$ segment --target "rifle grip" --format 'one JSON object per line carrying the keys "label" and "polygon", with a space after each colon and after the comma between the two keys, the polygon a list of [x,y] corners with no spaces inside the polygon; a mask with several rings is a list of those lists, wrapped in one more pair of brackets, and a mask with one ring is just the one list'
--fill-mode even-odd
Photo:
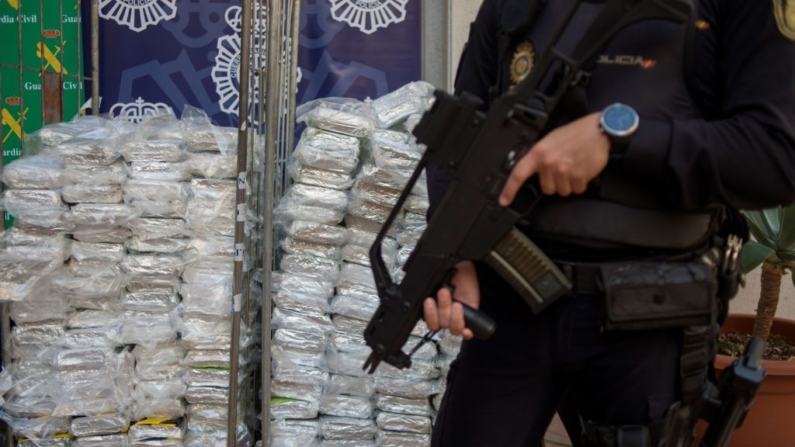
{"label": "rifle grip", "polygon": [[465,326],[472,331],[475,338],[484,340],[490,338],[496,330],[496,323],[492,318],[481,312],[463,303],[459,302],[464,307],[464,314]]}

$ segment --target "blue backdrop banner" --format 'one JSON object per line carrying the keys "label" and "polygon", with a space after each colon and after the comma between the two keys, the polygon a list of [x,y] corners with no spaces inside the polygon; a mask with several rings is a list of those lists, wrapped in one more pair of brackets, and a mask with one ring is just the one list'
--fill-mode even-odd
{"label": "blue backdrop banner", "polygon": [[[100,91],[102,112],[131,113],[154,107],[169,108],[179,115],[186,104],[199,107],[209,115],[215,124],[228,126],[237,124],[238,88],[240,57],[240,0],[100,0]],[[376,98],[421,77],[421,0],[302,0],[300,23],[298,104],[322,97]]]}

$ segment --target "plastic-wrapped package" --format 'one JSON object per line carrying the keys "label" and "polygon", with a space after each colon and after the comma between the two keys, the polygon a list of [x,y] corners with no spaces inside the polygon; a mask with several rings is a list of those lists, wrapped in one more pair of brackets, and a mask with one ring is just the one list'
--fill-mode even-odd
{"label": "plastic-wrapped package", "polygon": [[294,365],[296,367],[321,368],[325,367],[326,357],[323,352],[313,352],[286,348],[276,345],[271,345],[271,355],[274,360]]}
{"label": "plastic-wrapped package", "polygon": [[48,320],[64,320],[70,317],[74,311],[62,296],[55,294],[46,293],[44,294],[35,294],[23,301],[18,301],[10,303],[10,315],[12,320],[18,325],[44,322]]}
{"label": "plastic-wrapped package", "polygon": [[327,440],[323,439],[320,444],[320,447],[375,447],[375,440]]}
{"label": "plastic-wrapped package", "polygon": [[181,281],[176,277],[150,276],[137,276],[135,277],[131,277],[127,283],[126,290],[132,292],[151,290],[159,290],[178,291]]}
{"label": "plastic-wrapped package", "polygon": [[332,318],[332,322],[335,330],[339,332],[354,333],[363,333],[368,325],[368,321],[345,317],[340,315],[334,315]]}
{"label": "plastic-wrapped package", "polygon": [[237,181],[233,180],[196,179],[192,179],[190,183],[190,188],[193,198],[214,200],[235,201],[238,187]]}
{"label": "plastic-wrapped package", "polygon": [[50,153],[44,153],[15,160],[3,167],[2,174],[2,180],[9,188],[26,190],[27,189],[57,189],[71,183],[71,178],[66,171],[60,158],[56,154]]}
{"label": "plastic-wrapped package", "polygon": [[405,143],[409,142],[409,134],[399,131],[395,130],[383,129],[376,129],[373,134],[372,140],[383,140],[392,142]]}
{"label": "plastic-wrapped package", "polygon": [[347,395],[368,398],[372,397],[375,392],[375,378],[371,376],[351,376],[336,374],[332,374],[326,390],[326,394],[337,395]]}
{"label": "plastic-wrapped package", "polygon": [[373,120],[366,105],[360,102],[350,99],[324,98],[305,103],[296,110],[297,122],[306,122],[307,126],[345,135],[361,138],[371,137],[375,127]]}
{"label": "plastic-wrapped package", "polygon": [[[347,240],[349,245],[350,244],[368,247],[373,245],[377,236],[377,232],[372,232],[354,228],[348,228],[348,235]],[[382,250],[385,252],[393,252],[397,250],[398,246],[396,240],[387,236],[383,242],[383,246]]]}
{"label": "plastic-wrapped package", "polygon": [[418,165],[422,155],[415,147],[408,143],[401,143],[385,140],[373,139],[372,143],[373,159],[376,165],[380,168],[392,170],[408,170],[413,171]]}
{"label": "plastic-wrapped package", "polygon": [[175,200],[169,201],[155,201],[133,200],[128,203],[141,217],[148,218],[175,219],[179,219],[186,215],[187,209],[187,202]]}
{"label": "plastic-wrapped package", "polygon": [[427,381],[421,381],[406,379],[387,378],[382,376],[376,378],[376,392],[383,394],[414,399],[426,398],[432,395],[437,394],[439,385],[437,380]]}
{"label": "plastic-wrapped package", "polygon": [[363,356],[369,356],[370,353],[370,349],[367,345],[362,333],[354,333],[336,332],[337,331],[330,333],[329,340],[330,346],[335,351],[342,353],[352,353]]}
{"label": "plastic-wrapped package", "polygon": [[311,256],[336,260],[340,259],[341,254],[341,250],[340,246],[336,245],[323,244],[296,239],[289,237],[285,237],[281,244],[281,248],[287,253],[296,255]]}
{"label": "plastic-wrapped package", "polygon": [[182,361],[185,355],[185,349],[178,343],[170,343],[154,347],[136,346],[132,352],[136,360],[136,367],[139,372],[145,369],[160,369],[183,364]]}
{"label": "plastic-wrapped package", "polygon": [[209,257],[231,258],[234,254],[234,238],[221,236],[205,235],[192,237],[189,242],[184,257],[189,260],[196,260]]}
{"label": "plastic-wrapped package", "polygon": [[230,155],[237,150],[237,146],[238,132],[237,128],[231,127],[209,126],[207,122],[200,124],[188,121],[188,125],[185,132],[187,136],[189,150],[196,152],[220,152],[224,154]]}
{"label": "plastic-wrapped package", "polygon": [[[377,221],[365,218],[357,215],[347,214],[344,219],[345,223],[348,228],[371,233],[379,233],[384,225],[384,220]],[[397,221],[387,232],[388,236],[394,237],[397,230]]]}
{"label": "plastic-wrapped package", "polygon": [[78,184],[64,187],[61,191],[62,199],[67,203],[73,204],[80,203],[113,204],[117,204],[122,202],[123,198],[121,185],[115,184]]}
{"label": "plastic-wrapped package", "polygon": [[129,443],[129,447],[185,447],[181,439],[146,439],[148,440],[132,441]]}
{"label": "plastic-wrapped package", "polygon": [[327,346],[327,338],[325,335],[316,333],[292,330],[293,329],[279,329],[275,331],[272,340],[272,344],[288,349],[312,352],[324,352]]}
{"label": "plastic-wrapped package", "polygon": [[109,263],[101,261],[88,260],[84,261],[79,261],[72,259],[67,263],[65,270],[76,277],[91,278],[117,277],[121,275],[122,273],[118,263]]}
{"label": "plastic-wrapped package", "polygon": [[[226,430],[227,425],[228,405],[190,404],[187,409],[188,417],[188,424],[192,430],[199,431],[207,431]],[[238,408],[238,415],[243,412]]]}
{"label": "plastic-wrapped package", "polygon": [[31,229],[45,229],[64,232],[72,232],[75,226],[71,220],[71,214],[67,209],[61,208],[49,208],[47,209],[31,209],[18,211],[15,213],[8,211],[15,219],[15,226],[20,228]]}
{"label": "plastic-wrapped package", "polygon": [[79,165],[69,166],[67,171],[70,178],[70,184],[91,183],[123,184],[127,181],[126,166],[124,162],[120,160],[108,165]]}
{"label": "plastic-wrapped package", "polygon": [[129,180],[124,184],[123,189],[124,199],[129,202],[134,201],[162,202],[179,201],[187,201],[189,194],[188,184],[184,182],[179,182],[156,180]]}
{"label": "plastic-wrapped package", "polygon": [[186,162],[148,162],[134,162],[130,164],[129,176],[133,179],[138,180],[156,180],[177,182],[190,180],[191,176]]}
{"label": "plastic-wrapped package", "polygon": [[108,327],[120,325],[123,321],[123,314],[118,311],[88,310],[83,310],[77,312],[67,320],[66,325],[70,328],[85,328]]}
{"label": "plastic-wrapped package", "polygon": [[232,323],[231,319],[227,318],[197,314],[187,314],[182,317],[180,324],[180,332],[182,341],[184,346],[191,349],[201,348],[211,348],[220,349],[227,347],[231,344],[231,335]]}
{"label": "plastic-wrapped package", "polygon": [[365,299],[361,297],[348,296],[340,295],[336,295],[332,300],[330,306],[330,312],[334,314],[359,320],[368,321],[375,313],[381,301],[375,295],[374,299]]}
{"label": "plastic-wrapped package", "polygon": [[278,369],[273,372],[271,390],[271,396],[294,399],[305,401],[319,401],[329,380],[329,374],[322,370],[316,368],[296,366],[289,363],[284,363],[283,359],[277,359],[279,364]]}
{"label": "plastic-wrapped package", "polygon": [[335,225],[342,220],[348,201],[347,196],[344,192],[322,187],[299,184],[295,184],[285,195],[274,210],[274,214],[279,221],[286,221],[298,220]]}
{"label": "plastic-wrapped package", "polygon": [[44,324],[40,325],[32,325],[16,326],[12,329],[10,339],[10,353],[12,358],[37,359],[44,361],[55,355],[63,344],[65,334],[65,330],[62,324]]}
{"label": "plastic-wrapped package", "polygon": [[185,228],[185,222],[181,219],[166,219],[144,218],[140,218],[132,221],[127,225],[131,230],[133,235],[141,240],[159,239],[166,238],[181,238],[187,235]]}
{"label": "plastic-wrapped package", "polygon": [[281,268],[284,272],[294,274],[300,276],[307,276],[318,277],[328,281],[336,282],[339,274],[339,263],[332,259],[290,254],[283,257],[280,263]]}
{"label": "plastic-wrapped package", "polygon": [[346,242],[347,232],[344,227],[328,225],[322,223],[307,221],[295,220],[285,227],[285,232],[294,239],[298,239],[309,242],[332,245],[341,245]]}
{"label": "plastic-wrapped package", "polygon": [[408,212],[404,214],[399,227],[397,236],[398,242],[401,246],[408,246],[415,245],[427,227],[426,218],[424,215]]}
{"label": "plastic-wrapped package", "polygon": [[59,437],[54,438],[40,439],[26,439],[20,442],[19,443],[19,447],[73,447],[70,438]]}
{"label": "plastic-wrapped package", "polygon": [[285,420],[276,422],[271,424],[271,434],[270,447],[316,447],[318,443],[317,437],[319,433],[319,421],[315,420]]}
{"label": "plastic-wrapped package", "polygon": [[108,165],[119,159],[120,153],[116,148],[118,144],[113,138],[112,140],[110,133],[98,132],[93,134],[84,134],[66,141],[58,146],[57,150],[61,156],[65,165]]}
{"label": "plastic-wrapped package", "polygon": [[[186,383],[188,386],[201,387],[207,387],[226,388],[229,386],[230,376],[230,371],[226,369],[200,368],[192,368],[187,371]],[[242,373],[239,378],[241,381],[243,377]]]}
{"label": "plastic-wrapped package", "polygon": [[403,124],[403,127],[407,132],[412,133],[421,120],[424,115],[420,113],[416,113],[418,114],[413,114],[409,116]]}
{"label": "plastic-wrapped package", "polygon": [[359,163],[360,142],[357,138],[336,133],[332,133],[310,127],[305,130],[294,152],[294,158],[303,165],[325,170],[349,173],[355,170]]}
{"label": "plastic-wrapped package", "polygon": [[208,276],[205,282],[193,284],[194,283],[183,283],[180,289],[184,311],[190,314],[198,314],[212,316],[225,316],[231,314],[232,310],[232,295],[233,291],[231,282],[222,279],[216,283],[212,283],[213,276]]}
{"label": "plastic-wrapped package", "polygon": [[455,336],[451,334],[445,330],[440,334],[439,339],[440,352],[446,356],[453,357],[457,356],[460,351],[462,342],[462,336]]}
{"label": "plastic-wrapped package", "polygon": [[91,231],[98,230],[105,230],[120,226],[124,226],[138,217],[137,213],[130,206],[121,204],[79,204],[71,208],[69,218],[78,230],[76,233],[82,232],[80,227],[89,227]]}
{"label": "plastic-wrapped package", "polygon": [[[346,244],[342,249],[342,260],[364,266],[369,268],[371,265],[370,255],[369,251],[371,247],[352,244]],[[387,268],[391,269],[395,268],[396,255],[396,251],[392,251],[393,245],[386,240],[382,246],[381,256]]]}
{"label": "plastic-wrapped package", "polygon": [[347,190],[353,185],[354,181],[353,177],[349,174],[345,173],[314,168],[309,166],[305,166],[296,161],[292,161],[288,166],[288,172],[293,180],[297,183],[339,190]]}
{"label": "plastic-wrapped package", "polygon": [[72,445],[72,447],[129,447],[129,442],[126,434],[111,434],[113,435],[93,436],[83,437],[76,439]]}
{"label": "plastic-wrapped package", "polygon": [[221,200],[201,199],[192,199],[188,202],[185,217],[186,227],[202,235],[212,234],[210,235],[233,236],[235,227],[235,204],[234,200],[226,199]]}
{"label": "plastic-wrapped package", "polygon": [[234,265],[234,259],[209,258],[200,260],[189,265],[185,269],[183,275],[183,280],[188,283],[206,286],[215,284],[227,286],[231,287]]}
{"label": "plastic-wrapped package", "polygon": [[369,377],[366,371],[362,369],[370,354],[370,351],[352,352],[340,352],[329,349],[327,356],[328,367],[329,371],[336,374],[363,377]]}
{"label": "plastic-wrapped package", "polygon": [[373,440],[378,430],[372,420],[330,416],[325,416],[320,418],[320,433],[323,438],[327,440]]}
{"label": "plastic-wrapped package", "polygon": [[5,253],[0,256],[0,301],[21,301],[26,299],[32,294],[41,292],[41,289],[48,290],[48,283],[45,279],[48,274],[54,271],[62,261],[58,259],[44,260],[24,260],[12,257]]}
{"label": "plastic-wrapped package", "polygon": [[174,139],[165,139],[161,140],[136,140],[130,141],[124,144],[121,149],[121,154],[126,162],[178,162],[184,160],[186,155],[184,142]]}
{"label": "plastic-wrapped package", "polygon": [[187,239],[162,238],[146,239],[144,240],[136,236],[125,242],[124,246],[131,254],[149,254],[172,255],[178,254],[187,249],[191,240]]}
{"label": "plastic-wrapped package", "polygon": [[127,239],[131,237],[131,231],[125,227],[118,226],[114,228],[103,230],[80,232],[79,231],[74,234],[74,239],[81,242],[92,243],[123,244]]}
{"label": "plastic-wrapped package", "polygon": [[118,415],[107,415],[92,417],[83,417],[72,419],[69,432],[72,436],[79,437],[85,437],[107,435],[125,432],[129,428],[130,424],[129,420],[125,416]]}
{"label": "plastic-wrapped package", "polygon": [[[220,446],[227,445],[227,430],[206,431],[196,430],[192,427],[189,421],[183,440],[183,447],[199,447]],[[245,425],[239,424],[236,431],[235,447],[251,447],[253,443],[252,437]]]}
{"label": "plastic-wrapped package", "polygon": [[2,196],[2,207],[11,214],[14,215],[24,211],[55,210],[64,210],[68,207],[62,201],[61,195],[58,191],[46,190],[24,189],[26,190],[19,189],[15,190],[9,189],[4,192]]}
{"label": "plastic-wrapped package", "polygon": [[147,312],[125,311],[125,317],[121,328],[122,339],[125,344],[136,344],[151,348],[160,344],[165,344],[176,340],[177,335],[172,325],[170,315],[157,312]]}
{"label": "plastic-wrapped package", "polygon": [[101,275],[95,276],[75,276],[64,269],[60,272],[56,272],[56,276],[52,279],[52,283],[56,290],[66,298],[71,306],[77,309],[89,309],[102,310],[117,309],[121,307],[121,295],[125,278],[119,275],[105,276]]}
{"label": "plastic-wrapped package", "polygon": [[319,410],[319,404],[317,400],[311,401],[305,401],[288,398],[275,397],[270,399],[270,415],[272,420],[299,419],[313,419],[317,418]]}
{"label": "plastic-wrapped package", "polygon": [[31,418],[17,418],[0,411],[0,418],[8,424],[13,430],[15,435],[19,437],[39,439],[53,436],[60,433],[64,433],[69,431],[70,419],[65,417],[59,417],[43,416]]}
{"label": "plastic-wrapped package", "polygon": [[279,309],[304,314],[322,316],[328,312],[329,306],[327,297],[286,291],[281,291],[273,294],[273,301]]}
{"label": "plastic-wrapped package", "polygon": [[334,284],[321,278],[300,276],[287,273],[283,273],[277,290],[293,294],[313,296],[319,298],[329,298],[333,296],[334,292]]}
{"label": "plastic-wrapped package", "polygon": [[321,399],[319,405],[319,412],[324,415],[365,419],[371,418],[373,413],[373,402],[369,399],[355,396],[333,395],[326,394]]}
{"label": "plastic-wrapped package", "polygon": [[56,247],[61,248],[65,245],[68,245],[68,241],[62,232],[39,228],[25,228],[11,227],[4,232],[1,237],[6,247]]}
{"label": "plastic-wrapped package", "polygon": [[430,434],[431,430],[431,421],[430,417],[399,414],[384,412],[380,412],[376,418],[376,422],[380,430],[424,434]]}
{"label": "plastic-wrapped package", "polygon": [[167,396],[147,395],[138,392],[137,388],[133,393],[132,410],[131,416],[133,420],[139,420],[147,418],[159,418],[176,419],[185,416],[185,406],[181,398],[172,398]]}
{"label": "plastic-wrapped package", "polygon": [[424,112],[428,105],[426,98],[432,95],[434,88],[432,85],[422,81],[417,81],[406,85],[388,94],[384,95],[372,102],[372,107],[378,122],[379,127],[384,128],[389,128],[402,122],[412,115]]}
{"label": "plastic-wrapped package", "polygon": [[150,424],[143,420],[144,424],[140,422],[129,426],[128,437],[130,441],[139,441],[149,439],[182,439],[184,432],[184,428],[178,425],[172,424],[158,424],[156,423]]}
{"label": "plastic-wrapped package", "polygon": [[405,265],[408,260],[416,247],[410,246],[402,246],[398,251],[396,257],[397,264],[401,266]]}
{"label": "plastic-wrapped package", "polygon": [[348,216],[353,216],[372,221],[384,223],[388,218],[392,210],[391,207],[379,205],[377,203],[369,202],[358,198],[354,198],[350,201],[347,212]]}
{"label": "plastic-wrapped package", "polygon": [[384,169],[373,163],[369,163],[364,165],[358,177],[357,181],[397,191],[403,191],[413,172],[406,170]]}
{"label": "plastic-wrapped package", "polygon": [[58,397],[57,406],[52,414],[56,416],[94,416],[118,411],[119,405],[117,400],[116,389],[113,379],[112,371],[106,369],[93,371],[76,370],[72,371],[62,371],[57,374],[61,385],[61,393]]}
{"label": "plastic-wrapped package", "polygon": [[123,271],[129,275],[138,276],[154,275],[167,276],[178,276],[182,274],[184,267],[184,261],[181,256],[157,255],[129,255],[124,258],[120,264]]}
{"label": "plastic-wrapped package", "polygon": [[189,172],[194,176],[203,178],[224,179],[230,179],[237,177],[237,158],[222,155],[224,154],[203,153],[192,153],[186,162]]}
{"label": "plastic-wrapped package", "polygon": [[176,293],[167,291],[157,290],[149,290],[151,291],[125,292],[123,296],[123,310],[150,312],[168,312],[174,309],[180,302],[179,297]]}
{"label": "plastic-wrapped package", "polygon": [[71,243],[71,257],[77,261],[96,261],[108,263],[115,263],[121,261],[124,255],[124,247],[119,244],[105,244],[80,242],[79,241]]}
{"label": "plastic-wrapped package", "polygon": [[185,393],[184,397],[187,402],[191,404],[217,404],[219,405],[227,403],[229,398],[229,388],[197,386],[189,385]]}
{"label": "plastic-wrapped package", "polygon": [[113,348],[122,346],[121,334],[119,326],[109,326],[107,327],[81,328],[77,329],[67,329],[65,334],[64,343],[65,348],[73,349],[92,348]]}
{"label": "plastic-wrapped package", "polygon": [[[438,354],[435,343],[425,343],[412,355],[412,359],[424,360],[431,362],[435,362]],[[422,339],[422,337],[415,335],[411,335],[405,344],[403,349],[407,352],[413,349]]]}
{"label": "plastic-wrapped package", "polygon": [[[383,207],[392,208],[397,204],[401,191],[365,182],[357,182],[351,192],[353,198],[352,202],[358,203],[362,201],[374,203]],[[360,200],[357,202],[356,199]]]}
{"label": "plastic-wrapped package", "polygon": [[188,367],[203,368],[229,368],[230,354],[228,350],[200,350],[191,350],[186,352],[183,362],[184,365]]}
{"label": "plastic-wrapped package", "polygon": [[377,394],[375,401],[376,409],[394,414],[416,415],[423,416],[431,416],[432,412],[430,404],[427,398],[407,398],[383,394]]}
{"label": "plastic-wrapped package", "polygon": [[431,443],[431,436],[428,434],[423,434],[407,433],[384,431],[379,431],[377,438],[377,447],[430,447]]}
{"label": "plastic-wrapped package", "polygon": [[53,366],[56,370],[61,371],[88,370],[97,370],[109,367],[114,364],[112,357],[114,354],[113,350],[100,348],[86,348],[82,349],[62,349],[54,358]]}
{"label": "plastic-wrapped package", "polygon": [[356,264],[346,263],[342,265],[339,278],[336,285],[340,287],[355,288],[376,291],[375,279],[374,279],[372,270],[370,268]]}
{"label": "plastic-wrapped package", "polygon": [[422,215],[423,217],[427,214],[429,206],[429,201],[428,197],[418,195],[410,194],[405,203],[405,207],[404,207],[407,212]]}

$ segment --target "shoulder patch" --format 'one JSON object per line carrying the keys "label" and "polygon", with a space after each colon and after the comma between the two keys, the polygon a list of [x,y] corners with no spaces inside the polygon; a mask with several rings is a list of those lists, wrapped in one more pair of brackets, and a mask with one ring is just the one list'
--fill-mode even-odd
{"label": "shoulder patch", "polygon": [[513,56],[510,68],[511,89],[515,87],[526,79],[532,70],[535,62],[535,49],[533,44],[529,41],[525,41],[518,46]]}
{"label": "shoulder patch", "polygon": [[772,0],[773,4],[773,10],[775,18],[779,31],[786,37],[791,40],[795,40],[795,0]]}

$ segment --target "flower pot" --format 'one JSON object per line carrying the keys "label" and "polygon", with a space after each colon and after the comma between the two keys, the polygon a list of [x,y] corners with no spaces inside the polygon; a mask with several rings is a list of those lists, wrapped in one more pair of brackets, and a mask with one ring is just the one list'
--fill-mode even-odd
{"label": "flower pot", "polygon": [[[763,361],[768,374],[741,428],[734,432],[728,447],[795,447],[795,423],[791,420],[795,412],[795,361]],[[754,327],[755,315],[731,314],[720,332],[738,332],[742,334],[750,334]],[[783,336],[790,343],[795,343],[795,321],[776,318],[770,333]],[[718,375],[734,362],[735,358],[718,354],[714,364]],[[703,428],[701,424],[699,431],[699,439]]]}

